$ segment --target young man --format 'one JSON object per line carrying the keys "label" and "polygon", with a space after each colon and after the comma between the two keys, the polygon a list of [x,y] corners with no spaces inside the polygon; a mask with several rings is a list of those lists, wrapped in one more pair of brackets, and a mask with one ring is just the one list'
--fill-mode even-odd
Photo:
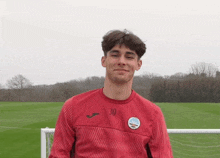
{"label": "young man", "polygon": [[114,30],[109,32],[103,37],[102,48],[104,52],[104,55],[101,60],[102,66],[106,68],[106,76],[103,88],[87,92],[73,97],[66,101],[60,113],[56,126],[54,137],[54,141],[49,158],[68,158],[72,157],[83,158],[168,158],[173,158],[171,147],[163,114],[159,107],[137,94],[132,88],[132,84],[135,71],[137,71],[141,68],[142,62],[140,59],[146,50],[145,44],[135,35],[125,30],[125,31]]}

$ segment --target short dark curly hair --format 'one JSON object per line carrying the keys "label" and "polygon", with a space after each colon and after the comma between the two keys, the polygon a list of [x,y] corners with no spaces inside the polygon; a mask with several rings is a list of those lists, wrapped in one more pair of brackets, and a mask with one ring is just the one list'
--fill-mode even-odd
{"label": "short dark curly hair", "polygon": [[102,49],[104,53],[105,57],[106,56],[108,51],[109,51],[116,45],[124,45],[130,49],[136,52],[139,58],[140,59],[144,54],[146,50],[146,46],[144,42],[138,37],[131,32],[125,29],[124,31],[116,30],[112,30],[106,33],[103,37],[102,45]]}

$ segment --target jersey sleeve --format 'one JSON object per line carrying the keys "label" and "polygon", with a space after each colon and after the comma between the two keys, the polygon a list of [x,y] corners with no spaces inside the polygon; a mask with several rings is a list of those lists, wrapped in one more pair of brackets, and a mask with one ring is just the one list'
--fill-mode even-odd
{"label": "jersey sleeve", "polygon": [[54,140],[49,158],[70,158],[70,153],[72,149],[75,139],[75,132],[73,126],[71,111],[70,101],[67,101],[62,108],[62,109],[58,117],[57,123],[56,124],[54,136]]}
{"label": "jersey sleeve", "polygon": [[173,158],[173,155],[170,142],[164,117],[162,112],[160,108],[158,106],[158,110],[155,112],[153,121],[152,126],[152,137],[148,145],[150,149],[152,157],[155,158]]}

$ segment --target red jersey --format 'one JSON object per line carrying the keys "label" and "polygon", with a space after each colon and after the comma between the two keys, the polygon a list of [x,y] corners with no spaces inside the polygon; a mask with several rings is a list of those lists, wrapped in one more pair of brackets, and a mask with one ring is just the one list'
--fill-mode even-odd
{"label": "red jersey", "polygon": [[106,97],[103,93],[103,89],[99,89],[91,91],[73,97],[66,101],[59,115],[55,130],[53,146],[49,158],[68,158],[72,157],[77,158],[151,158],[149,157],[158,158],[173,158],[171,146],[163,114],[160,108],[156,105],[142,97],[134,91],[132,93],[128,99],[124,100],[114,100]]}

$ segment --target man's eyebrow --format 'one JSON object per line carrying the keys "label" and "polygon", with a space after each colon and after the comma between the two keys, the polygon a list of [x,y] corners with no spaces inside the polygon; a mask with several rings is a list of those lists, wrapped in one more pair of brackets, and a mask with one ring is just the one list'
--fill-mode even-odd
{"label": "man's eyebrow", "polygon": [[117,50],[111,50],[110,53],[119,53],[119,51]]}
{"label": "man's eyebrow", "polygon": [[[132,55],[136,55],[135,54],[134,52],[127,51],[126,54]],[[111,50],[110,53],[119,53],[119,51],[117,50]]]}
{"label": "man's eyebrow", "polygon": [[125,52],[127,53],[125,54],[134,55],[136,54],[132,52],[127,51],[129,52]]}

